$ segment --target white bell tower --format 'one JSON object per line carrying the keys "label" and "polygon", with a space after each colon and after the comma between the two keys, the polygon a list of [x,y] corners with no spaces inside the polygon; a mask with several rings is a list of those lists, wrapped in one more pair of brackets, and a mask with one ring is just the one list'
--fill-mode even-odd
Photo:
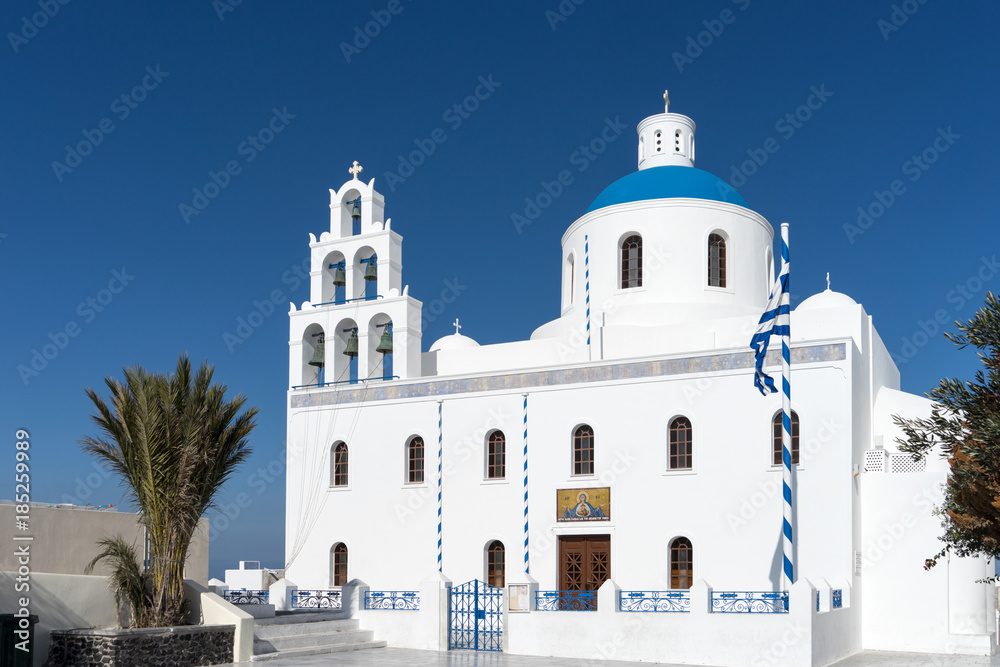
{"label": "white bell tower", "polygon": [[330,189],[330,231],[321,233],[319,240],[310,232],[311,265],[310,299],[297,308],[291,303],[289,375],[291,388],[329,387],[341,388],[360,383],[381,382],[417,377],[421,370],[421,303],[408,295],[408,286],[403,286],[401,257],[402,237],[391,229],[391,219],[384,219],[384,197],[374,189],[374,178],[366,184],[358,178],[363,169],[356,160],[348,171],[354,177],[336,190]]}
{"label": "white bell tower", "polygon": [[695,158],[695,145],[694,141],[695,123],[691,118],[683,115],[669,112],[669,100],[668,91],[664,91],[665,112],[643,119],[638,126],[639,143],[638,166],[640,170],[653,167],[675,165],[693,167]]}

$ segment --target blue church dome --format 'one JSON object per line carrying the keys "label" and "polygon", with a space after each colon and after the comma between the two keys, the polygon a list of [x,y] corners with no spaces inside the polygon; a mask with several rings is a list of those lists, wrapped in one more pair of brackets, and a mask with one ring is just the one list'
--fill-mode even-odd
{"label": "blue church dome", "polygon": [[723,180],[707,172],[694,167],[672,165],[642,169],[617,180],[602,191],[586,211],[589,212],[617,204],[663,198],[694,198],[729,203],[749,208],[742,196],[731,186]]}

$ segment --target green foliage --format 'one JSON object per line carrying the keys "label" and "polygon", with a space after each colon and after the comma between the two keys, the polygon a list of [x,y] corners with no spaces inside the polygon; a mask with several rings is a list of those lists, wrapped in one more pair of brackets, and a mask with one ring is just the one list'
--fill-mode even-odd
{"label": "green foliage", "polygon": [[104,548],[85,568],[85,573],[89,575],[100,561],[106,561],[112,571],[109,584],[114,596],[117,609],[121,609],[123,604],[127,602],[133,625],[145,628],[145,616],[150,606],[149,583],[147,575],[139,566],[135,552],[134,545],[127,543],[120,534],[112,538],[105,538],[97,543]]}
{"label": "green foliage", "polygon": [[940,553],[927,560],[926,570],[950,551],[960,556],[984,556],[1000,558],[1000,299],[987,292],[984,305],[968,322],[956,322],[958,333],[944,335],[961,349],[974,346],[983,365],[972,381],[945,379],[926,395],[934,401],[930,417],[925,419],[903,419],[894,415],[894,421],[904,431],[905,439],[899,439],[902,450],[919,460],[926,456],[934,446],[940,446],[941,455],[948,458],[950,469],[941,513],[945,532],[942,539],[946,546]]}
{"label": "green foliage", "polygon": [[149,539],[152,563],[147,573],[150,590],[147,610],[135,616],[138,628],[183,624],[185,613],[183,601],[183,570],[190,542],[200,518],[213,506],[215,496],[237,468],[251,453],[247,439],[255,426],[256,407],[243,410],[246,400],[242,394],[227,402],[224,385],[212,384],[213,368],[204,363],[193,376],[189,359],[182,353],[172,375],[151,374],[138,367],[124,369],[124,383],[108,376],[105,381],[110,395],[107,403],[92,389],[86,390],[97,411],[91,417],[105,438],[84,437],[81,441],[84,450],[98,457],[120,480],[128,497],[138,508]]}

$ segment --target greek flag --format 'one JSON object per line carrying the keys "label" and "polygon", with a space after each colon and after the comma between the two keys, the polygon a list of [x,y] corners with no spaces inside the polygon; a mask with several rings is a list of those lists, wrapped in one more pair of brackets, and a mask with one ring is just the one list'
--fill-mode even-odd
{"label": "greek flag", "polygon": [[786,336],[790,335],[789,316],[789,262],[784,260],[779,276],[772,289],[767,306],[759,321],[759,326],[750,343],[750,347],[755,350],[755,371],[754,384],[763,395],[767,394],[766,387],[772,394],[777,392],[773,378],[764,372],[763,367],[771,335]]}

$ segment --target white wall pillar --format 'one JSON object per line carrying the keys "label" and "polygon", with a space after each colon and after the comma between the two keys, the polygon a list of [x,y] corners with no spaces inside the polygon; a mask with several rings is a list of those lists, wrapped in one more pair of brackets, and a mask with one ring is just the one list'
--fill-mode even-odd
{"label": "white wall pillar", "polygon": [[698,579],[691,587],[689,593],[690,594],[691,608],[690,613],[697,615],[706,615],[711,613],[712,603],[712,588],[702,579]]}
{"label": "white wall pillar", "polygon": [[358,612],[363,608],[363,604],[365,593],[371,589],[364,581],[356,578],[349,581],[341,587],[341,608],[346,618],[357,618]]}
{"label": "white wall pillar", "polygon": [[452,580],[439,572],[436,572],[421,582],[419,591],[420,599],[420,614],[425,618],[428,625],[426,629],[428,637],[437,637],[437,646],[430,648],[443,651],[448,649],[448,615]]}
{"label": "white wall pillar", "polygon": [[281,578],[269,587],[269,603],[275,606],[275,611],[288,611],[292,609],[292,593],[298,590],[298,586],[285,578]]}

